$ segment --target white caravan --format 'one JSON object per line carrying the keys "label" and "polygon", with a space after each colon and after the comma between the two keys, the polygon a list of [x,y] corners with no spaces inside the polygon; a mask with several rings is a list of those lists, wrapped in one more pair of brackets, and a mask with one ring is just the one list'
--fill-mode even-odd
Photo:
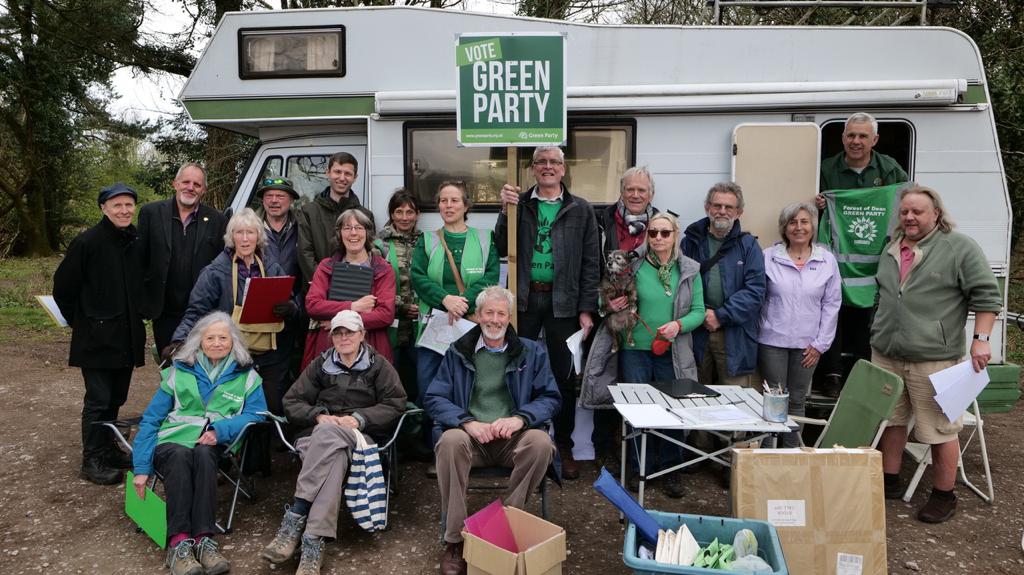
{"label": "white caravan", "polygon": [[[683,224],[703,216],[703,196],[714,182],[736,178],[745,188],[748,203],[742,222],[765,242],[774,241],[779,207],[817,192],[819,160],[840,152],[843,120],[853,112],[868,111],[880,120],[878,150],[897,159],[913,179],[940,191],[959,230],[978,240],[1003,286],[1007,277],[1010,249],[1011,212],[989,94],[978,46],[963,32],[945,28],[607,26],[407,7],[383,7],[226,13],[179,97],[193,121],[258,137],[262,143],[235,187],[231,210],[254,204],[253,192],[264,177],[288,176],[308,199],[324,188],[327,157],[344,150],[359,159],[359,176],[353,189],[381,223],[387,220],[386,203],[394,189],[405,186],[429,205],[439,182],[450,178],[468,181],[475,204],[469,219],[477,226],[492,226],[511,151],[507,148],[465,148],[456,146],[455,36],[467,32],[562,32],[567,38],[568,181],[572,191],[599,205],[616,200],[619,175],[631,165],[648,165],[656,180],[655,206],[680,214]],[[532,185],[527,168],[530,149],[512,149],[520,186]],[[1001,363],[1006,348],[1002,315],[994,332],[993,360]],[[420,227],[431,230],[441,224],[435,210],[427,206]]]}

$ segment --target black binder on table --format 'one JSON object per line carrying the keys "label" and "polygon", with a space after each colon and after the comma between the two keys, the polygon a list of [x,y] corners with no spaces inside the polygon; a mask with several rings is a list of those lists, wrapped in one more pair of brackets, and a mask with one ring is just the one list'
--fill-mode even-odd
{"label": "black binder on table", "polygon": [[337,261],[332,264],[332,275],[327,298],[332,301],[354,301],[371,293],[373,276],[373,269],[367,266],[357,265],[342,261]]}
{"label": "black binder on table", "polygon": [[660,392],[677,399],[687,399],[710,398],[719,397],[719,393],[701,384],[694,380],[686,379],[673,379],[675,380],[656,381],[648,383],[653,387]]}

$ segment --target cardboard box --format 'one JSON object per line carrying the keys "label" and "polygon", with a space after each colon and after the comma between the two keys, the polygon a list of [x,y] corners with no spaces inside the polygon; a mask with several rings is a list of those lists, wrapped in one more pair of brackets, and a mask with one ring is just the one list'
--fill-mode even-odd
{"label": "cardboard box", "polygon": [[732,462],[732,507],[735,518],[767,520],[774,525],[779,535],[789,572],[796,575],[883,575],[887,573],[885,505],[880,452],[869,449],[805,449],[734,450]]}
{"label": "cardboard box", "polygon": [[468,575],[560,575],[562,571],[562,564],[566,558],[566,539],[564,529],[554,524],[513,507],[503,507],[513,534],[518,552],[508,551],[463,530],[464,544],[463,556],[468,566]]}

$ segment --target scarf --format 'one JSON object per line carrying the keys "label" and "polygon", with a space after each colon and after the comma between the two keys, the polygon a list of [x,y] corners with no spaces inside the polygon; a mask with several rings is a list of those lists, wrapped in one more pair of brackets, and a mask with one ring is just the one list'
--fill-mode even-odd
{"label": "scarf", "polygon": [[228,370],[229,366],[233,365],[234,361],[230,354],[226,357],[222,358],[215,366],[205,353],[200,350],[196,355],[197,362],[202,369],[206,374],[212,384],[216,385],[219,377]]}
{"label": "scarf", "polygon": [[647,252],[646,259],[657,270],[658,278],[662,285],[666,295],[671,295],[672,291],[672,269],[676,262],[674,259],[664,264],[662,264],[652,250]]}
{"label": "scarf", "polygon": [[616,204],[616,210],[626,228],[627,231],[630,236],[635,236],[643,234],[647,228],[647,224],[650,218],[654,213],[652,205],[648,204],[644,213],[637,215],[630,214],[620,198]]}

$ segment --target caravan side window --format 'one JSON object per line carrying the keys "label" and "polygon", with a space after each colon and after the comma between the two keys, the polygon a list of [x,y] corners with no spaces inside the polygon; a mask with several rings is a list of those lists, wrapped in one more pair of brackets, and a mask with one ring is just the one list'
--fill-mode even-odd
{"label": "caravan side window", "polygon": [[[441,181],[460,178],[468,183],[475,209],[482,211],[500,210],[500,187],[507,182],[508,149],[504,147],[484,148],[461,148],[457,146],[454,122],[436,123],[419,123],[407,122],[405,132],[405,168],[406,188],[414,192],[429,212],[434,210],[434,194]],[[572,193],[598,204],[614,202],[619,196],[618,184],[620,175],[635,162],[635,123],[629,122],[574,121],[569,123],[569,135],[566,148],[566,183]],[[534,184],[529,169],[534,148],[516,148],[516,184],[524,188]]]}
{"label": "caravan side window", "polygon": [[[913,166],[915,147],[915,132],[913,124],[906,120],[876,118],[878,122],[879,141],[873,150],[890,156],[898,162],[912,180],[914,175]],[[821,161],[843,152],[842,136],[846,121],[846,117],[833,120],[828,120],[821,124]]]}

